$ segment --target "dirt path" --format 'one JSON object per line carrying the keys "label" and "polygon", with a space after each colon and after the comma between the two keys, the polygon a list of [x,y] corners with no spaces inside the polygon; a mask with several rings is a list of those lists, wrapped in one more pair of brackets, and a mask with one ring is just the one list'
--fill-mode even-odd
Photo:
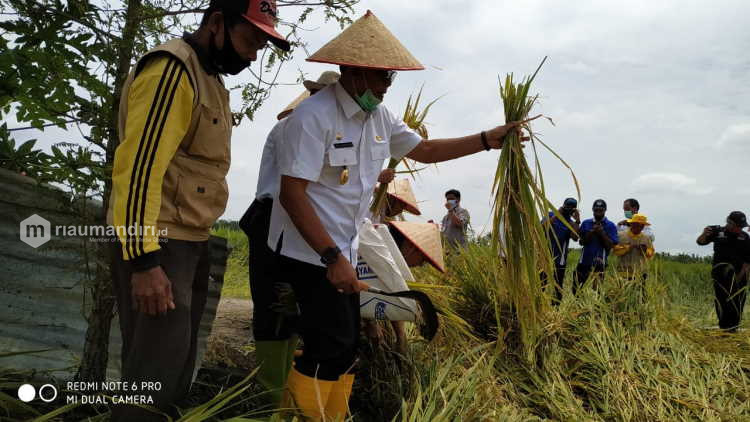
{"label": "dirt path", "polygon": [[217,313],[209,339],[204,364],[245,369],[255,368],[252,350],[250,344],[252,339],[251,318],[253,305],[251,300],[246,299],[222,298],[217,309]]}

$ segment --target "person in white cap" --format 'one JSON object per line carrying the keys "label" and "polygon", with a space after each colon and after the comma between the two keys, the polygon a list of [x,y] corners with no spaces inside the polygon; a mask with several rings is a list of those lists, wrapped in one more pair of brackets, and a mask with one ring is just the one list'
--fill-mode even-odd
{"label": "person in white cap", "polygon": [[276,261],[273,251],[267,246],[267,242],[273,198],[278,196],[280,177],[276,160],[276,149],[282,137],[287,118],[302,101],[329,85],[338,81],[340,75],[333,71],[322,72],[317,81],[306,80],[302,83],[307,88],[277,115],[278,121],[269,134],[264,145],[261,161],[255,199],[240,220],[240,227],[248,237],[249,267],[249,280],[253,305],[252,327],[255,344],[255,354],[258,365],[257,380],[267,389],[269,402],[277,408],[281,403],[283,390],[291,363],[297,344],[297,340],[294,327],[297,315],[295,301],[289,285],[284,283],[274,283],[273,271]]}
{"label": "person in white cap", "polygon": [[370,11],[310,57],[309,61],[340,65],[341,79],[299,105],[289,118],[277,156],[282,177],[278,202],[274,200],[268,246],[279,253],[280,280],[291,283],[301,310],[299,331],[305,345],[304,354],[298,357],[288,379],[288,388],[296,405],[307,418],[345,418],[354,377],[352,370],[356,361],[360,319],[358,293],[362,288],[354,268],[358,246],[358,230],[367,216],[376,181],[386,159],[408,157],[422,163],[442,162],[486,150],[501,148],[507,132],[518,129],[520,123],[514,122],[460,138],[425,141],[381,103],[398,70],[422,70],[422,66]]}

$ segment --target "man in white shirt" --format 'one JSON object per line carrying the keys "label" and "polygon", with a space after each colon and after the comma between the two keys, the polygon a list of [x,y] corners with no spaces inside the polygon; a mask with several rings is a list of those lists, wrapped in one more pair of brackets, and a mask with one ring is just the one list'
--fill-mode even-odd
{"label": "man in white shirt", "polygon": [[280,177],[276,157],[276,149],[281,139],[288,115],[304,100],[329,85],[338,81],[340,75],[336,72],[328,71],[322,73],[317,81],[305,80],[304,85],[306,90],[287,106],[278,116],[279,120],[269,134],[263,149],[255,199],[241,219],[239,225],[248,237],[249,263],[249,279],[253,305],[252,323],[256,360],[260,366],[256,377],[268,391],[269,402],[277,407],[281,404],[282,395],[292,357],[297,345],[297,339],[295,334],[296,314],[288,311],[290,305],[293,311],[296,305],[288,283],[275,283],[273,274],[276,261],[274,254],[267,244],[273,198],[278,196]]}
{"label": "man in white shirt", "polygon": [[278,202],[274,201],[268,245],[278,253],[280,279],[292,284],[301,310],[299,330],[305,346],[303,355],[297,358],[288,380],[288,387],[295,404],[307,418],[345,418],[354,377],[352,371],[356,358],[360,324],[358,292],[362,289],[355,270],[358,245],[358,229],[369,214],[369,206],[377,178],[386,159],[407,157],[423,163],[442,162],[486,150],[501,148],[504,136],[519,124],[512,123],[461,138],[425,141],[380,103],[392,82],[397,70],[419,70],[424,68],[398,41],[370,11],[307,60],[340,65],[341,79],[299,105],[284,127],[284,143],[278,146],[277,157],[282,178]]}

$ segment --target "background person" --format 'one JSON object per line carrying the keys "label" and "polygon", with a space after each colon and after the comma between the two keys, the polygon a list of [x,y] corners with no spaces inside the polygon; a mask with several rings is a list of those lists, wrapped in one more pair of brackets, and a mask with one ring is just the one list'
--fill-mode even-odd
{"label": "background person", "polygon": [[648,266],[648,262],[655,254],[654,246],[651,239],[645,232],[645,227],[650,226],[646,216],[641,214],[635,214],[627,221],[629,225],[628,230],[618,232],[618,242],[613,249],[614,254],[619,257],[617,264],[617,270],[627,278],[631,280],[638,276],[642,277],[643,281],[647,278]]}
{"label": "background person", "polygon": [[447,245],[454,247],[461,246],[465,246],[467,242],[467,232],[470,221],[469,212],[460,206],[461,198],[461,193],[455,189],[451,189],[445,193],[447,214],[442,218],[442,233]]}
{"label": "background person", "polygon": [[592,271],[597,279],[602,279],[607,263],[607,259],[613,246],[618,243],[618,236],[615,224],[606,218],[605,214],[608,206],[604,200],[599,199],[594,202],[592,209],[594,217],[586,220],[581,224],[580,229],[579,241],[583,248],[579,262],[574,276],[573,293],[588,279]]}
{"label": "background person", "polygon": [[[420,266],[428,262],[441,272],[445,272],[442,247],[439,229],[436,224],[401,221],[393,221],[387,224],[374,225],[366,220],[360,232],[360,257],[357,268],[359,280],[379,289],[389,292],[404,291],[409,289],[406,283],[416,281],[409,268]],[[366,318],[369,337],[380,340],[382,334],[376,320],[386,320],[392,323],[396,336],[396,345],[399,352],[405,356],[407,342],[404,326],[405,321],[415,322],[418,317],[418,309],[413,300],[400,298],[386,297],[362,291],[360,295],[360,306],[363,318]]]}
{"label": "background person", "polygon": [[746,297],[746,289],[750,264],[750,234],[741,230],[748,226],[745,214],[739,211],[732,211],[727,218],[725,226],[707,226],[697,240],[698,245],[704,246],[710,243],[714,244],[713,266],[711,274],[714,282],[715,300],[715,308],[719,323],[719,327],[732,332],[736,331],[741,319]]}
{"label": "background person", "polygon": [[[377,223],[387,223],[394,220],[404,220],[403,211],[416,215],[421,215],[418,205],[409,180],[405,178],[393,180],[395,173],[394,169],[386,169],[381,172],[378,183],[388,183],[386,196],[377,216],[373,214],[373,221]],[[396,348],[402,355],[406,355],[407,347],[405,324],[408,319],[395,319],[389,317],[396,339]],[[366,317],[373,314],[367,310],[362,313],[364,319],[365,331],[370,339],[377,344],[382,340],[383,334],[381,327],[372,317]],[[392,281],[391,283],[380,286],[374,286],[386,291],[394,291],[395,286],[402,290],[409,289],[404,282]],[[401,277],[397,273],[389,278],[397,280],[402,277],[407,281],[414,281],[413,277],[405,264],[401,268]],[[361,273],[360,269],[365,268],[370,273],[369,266],[361,255],[358,259],[357,270]],[[381,239],[381,249],[384,242],[389,244],[393,240],[386,239],[391,235],[382,233],[377,239]],[[367,301],[373,303],[370,296],[363,294],[360,299],[360,306]],[[400,263],[404,258],[393,255],[392,260]],[[367,276],[378,280],[377,276],[373,273]],[[360,238],[360,256],[363,243]],[[360,273],[359,279],[365,281]],[[385,301],[379,303],[384,306]],[[380,229],[376,223],[375,228]]]}
{"label": "background person", "polygon": [[[578,202],[575,198],[567,198],[562,206],[558,209],[558,213],[564,218],[568,225],[561,221],[554,212],[550,212],[549,215],[542,220],[542,224],[549,224],[548,228],[546,232],[550,246],[555,268],[554,278],[556,283],[555,290],[555,297],[558,303],[562,297],[563,283],[566,271],[570,240],[578,241],[581,221],[580,218],[580,213],[577,208]],[[543,274],[543,281],[546,281],[547,275]],[[572,227],[572,231],[568,226]]]}
{"label": "background person", "polygon": [[[623,206],[623,211],[625,219],[617,223],[618,231],[627,231],[630,223],[627,221],[634,215],[640,213],[640,206],[639,201],[633,198],[629,198],[624,201]],[[655,237],[653,231],[653,225],[648,225],[643,230],[643,234],[650,238],[651,242],[655,242]]]}

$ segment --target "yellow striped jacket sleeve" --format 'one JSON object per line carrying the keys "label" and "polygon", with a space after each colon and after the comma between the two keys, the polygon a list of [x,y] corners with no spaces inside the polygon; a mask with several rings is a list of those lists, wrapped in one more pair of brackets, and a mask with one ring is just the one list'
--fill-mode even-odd
{"label": "yellow striped jacket sleeve", "polygon": [[161,205],[162,185],[165,172],[178,147],[189,128],[194,100],[194,92],[184,64],[172,56],[158,56],[149,60],[131,84],[127,99],[127,119],[125,123],[123,140],[116,150],[114,161],[112,180],[114,193],[113,220],[122,248],[124,259],[132,262],[134,271],[141,271],[158,266],[159,235],[156,225]]}

